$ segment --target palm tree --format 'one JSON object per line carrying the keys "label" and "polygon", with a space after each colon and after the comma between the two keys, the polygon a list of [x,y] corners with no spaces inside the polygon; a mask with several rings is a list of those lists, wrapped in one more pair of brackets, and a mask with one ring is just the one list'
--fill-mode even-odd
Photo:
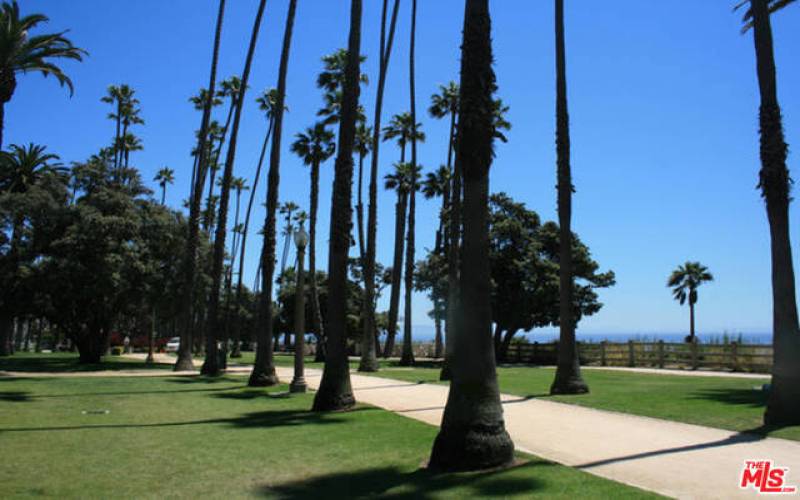
{"label": "palm tree", "polygon": [[346,342],[348,274],[348,256],[351,236],[352,212],[353,155],[358,114],[360,60],[362,0],[351,0],[351,12],[347,62],[345,68],[338,138],[338,150],[335,164],[330,231],[327,322],[326,327],[327,349],[325,365],[319,388],[315,396],[312,411],[325,411],[349,409],[355,404],[350,381]]}
{"label": "palm tree", "polygon": [[133,96],[135,92],[129,85],[125,84],[118,85],[110,85],[107,90],[107,95],[101,98],[101,102],[113,104],[115,111],[108,114],[108,118],[115,122],[115,134],[113,143],[114,155],[114,169],[118,168],[121,162],[122,121],[125,114],[124,109],[129,108],[130,101],[134,99]]}
{"label": "palm tree", "polygon": [[513,459],[514,445],[505,429],[496,377],[491,327],[488,219],[488,175],[492,160],[494,135],[491,111],[492,94],[496,86],[492,67],[491,24],[487,0],[466,0],[461,63],[461,91],[456,163],[462,167],[464,176],[464,211],[462,269],[460,280],[459,320],[455,326],[455,343],[450,364],[452,379],[440,431],[435,440],[430,460],[430,468],[442,470],[470,470],[490,468],[508,463]]}
{"label": "palm tree", "polygon": [[[370,341],[367,337],[377,331],[376,317],[375,313],[376,293],[375,287],[377,231],[377,192],[379,151],[381,132],[381,120],[385,85],[388,72],[388,65],[392,50],[399,7],[399,0],[395,0],[392,11],[388,34],[386,32],[387,0],[383,0],[379,48],[379,77],[373,121],[369,191],[369,201],[367,227],[366,252],[362,252],[362,273],[364,281],[363,308],[363,321],[362,344],[368,346]],[[368,348],[362,358],[363,370],[378,369],[377,352],[374,361],[371,352]],[[378,341],[375,345],[377,350]]]}
{"label": "palm tree", "polygon": [[559,230],[559,318],[560,337],[558,348],[558,363],[555,378],[550,390],[551,394],[574,394],[587,393],[589,389],[581,375],[575,332],[576,323],[573,308],[573,295],[574,279],[572,265],[572,250],[571,211],[573,187],[571,176],[569,122],[567,96],[564,29],[563,8],[563,0],[555,0],[556,68],[556,116],[557,182]]}
{"label": "palm tree", "polygon": [[[322,57],[323,67],[323,71],[317,76],[317,86],[324,91],[323,97],[325,104],[323,108],[318,111],[317,116],[322,117],[325,125],[333,125],[339,121],[343,94],[342,89],[345,77],[345,69],[348,57],[347,49],[340,48],[333,53]],[[366,74],[360,74],[360,81],[363,85],[368,83],[368,78]],[[365,120],[363,110],[360,106],[358,112],[360,122]],[[360,64],[366,60],[366,56],[360,55]]]}
{"label": "palm tree", "polygon": [[450,179],[447,233],[445,240],[445,252],[448,265],[448,296],[446,297],[445,358],[440,375],[441,381],[450,379],[449,361],[454,343],[453,332],[456,319],[458,294],[458,277],[461,230],[461,172],[458,164],[453,165],[453,153],[456,147],[455,143],[460,90],[458,84],[451,81],[447,86],[440,86],[441,93],[432,95],[429,114],[435,118],[443,118],[449,115],[450,123],[447,158],[447,168],[450,173]]}
{"label": "palm tree", "polygon": [[[0,193],[8,193],[25,194],[45,176],[50,175],[66,177],[67,170],[54,162],[60,159],[57,155],[45,152],[47,147],[31,143],[27,146],[11,145],[8,152],[0,152]],[[19,250],[22,239],[22,234],[25,217],[21,212],[15,211],[12,220],[12,230],[8,255],[8,261],[15,275],[19,264]],[[0,356],[6,356],[12,353],[9,347],[9,334],[13,326],[13,319],[7,307],[3,307],[0,313]],[[9,293],[8,289],[3,292]]]}
{"label": "palm tree", "polygon": [[311,167],[310,178],[309,260],[309,280],[311,296],[312,320],[312,328],[317,337],[317,345],[321,347],[324,330],[320,309],[316,275],[316,229],[319,189],[319,171],[320,165],[331,157],[335,151],[334,133],[326,128],[323,122],[318,122],[312,127],[307,129],[305,133],[296,133],[296,140],[291,146],[291,151],[301,158],[304,164]]}
{"label": "palm tree", "polygon": [[280,214],[284,216],[284,220],[285,224],[283,232],[284,238],[284,245],[283,249],[280,273],[282,274],[285,270],[292,236],[293,233],[292,214],[300,208],[297,204],[292,201],[287,201],[282,204],[278,210]]}
{"label": "palm tree", "polygon": [[206,168],[209,152],[208,134],[212,105],[211,99],[215,92],[217,66],[219,55],[219,48],[226,0],[220,0],[216,23],[207,98],[203,111],[197,149],[197,173],[194,184],[190,188],[190,204],[189,209],[188,232],[186,243],[186,252],[182,274],[184,279],[185,287],[181,304],[182,322],[180,345],[178,352],[178,358],[173,369],[177,371],[194,369],[192,357],[194,305],[195,298],[197,259],[199,241],[200,219],[200,209],[202,194],[202,188],[205,184]]}
{"label": "palm tree", "polygon": [[39,24],[48,22],[48,18],[41,14],[33,14],[21,18],[18,4],[15,0],[10,3],[4,1],[0,10],[0,149],[3,142],[4,116],[5,104],[9,102],[13,96],[17,84],[16,73],[40,72],[43,76],[53,76],[62,87],[67,86],[72,96],[74,88],[71,80],[52,60],[61,58],[82,61],[87,52],[74,46],[70,40],[64,37],[66,32],[29,36],[30,32]]}
{"label": "palm tree", "polygon": [[241,177],[233,177],[231,181],[231,189],[236,193],[234,224],[232,231],[233,237],[230,264],[227,270],[224,289],[225,297],[225,316],[223,332],[222,352],[220,354],[220,363],[222,369],[227,369],[228,340],[230,336],[230,319],[232,292],[233,269],[235,264],[239,241],[239,236],[243,229],[239,222],[241,193],[250,189],[247,185],[246,179]]}
{"label": "palm tree", "polygon": [[[417,146],[418,134],[411,133],[411,154],[408,221],[405,292],[404,330],[402,355],[399,363],[403,366],[409,366],[414,364],[414,358],[412,342],[412,299],[415,253],[415,231],[416,193],[418,189],[418,181],[420,169],[417,163]],[[415,48],[417,0],[412,0],[409,60],[410,106],[411,123],[416,125],[415,62]],[[424,136],[419,132],[420,140],[424,140]]]}
{"label": "palm tree", "polygon": [[273,109],[275,110],[269,168],[267,182],[266,218],[264,226],[264,238],[260,261],[262,286],[259,302],[257,329],[257,347],[255,363],[248,382],[249,386],[259,386],[272,385],[278,382],[274,367],[272,341],[273,337],[273,317],[272,288],[275,265],[275,246],[276,216],[280,175],[280,154],[283,118],[285,109],[286,83],[292,35],[296,9],[297,0],[290,0],[286,19],[282,49],[279,67],[277,90]]}
{"label": "palm tree", "polygon": [[[407,192],[408,186],[401,183],[403,194],[398,192],[398,201],[396,205],[395,248],[392,271],[392,281],[390,291],[389,325],[386,343],[384,347],[384,357],[391,356],[394,345],[394,336],[392,332],[396,332],[399,308],[400,290],[402,279],[402,272],[405,226],[408,201]],[[405,165],[406,146],[410,140],[425,141],[425,135],[420,130],[421,124],[415,122],[410,113],[407,112],[395,115],[384,129],[384,141],[395,139],[400,149],[400,166]],[[387,187],[388,190],[396,187]]]}
{"label": "palm tree", "polygon": [[359,251],[362,267],[366,256],[364,225],[363,184],[363,172],[364,160],[371,150],[373,129],[360,121],[356,132],[355,149],[359,157],[358,168],[357,195],[356,209],[357,225],[357,231]]}
{"label": "palm tree", "polygon": [[[447,255],[447,225],[446,220],[448,216],[449,208],[451,173],[450,169],[445,165],[441,165],[436,171],[427,173],[421,188],[423,194],[426,199],[441,197],[442,201],[439,224],[435,238],[434,253],[440,255]],[[441,325],[443,308],[441,303],[447,299],[434,292],[433,298],[434,304],[433,313],[435,324],[435,347],[434,358],[442,358],[442,330]]]}
{"label": "palm tree", "polygon": [[143,145],[140,139],[130,132],[126,132],[120,139],[118,146],[122,160],[120,163],[120,169],[129,170],[129,156],[132,151],[139,151],[143,150]]}
{"label": "palm tree", "polygon": [[391,270],[391,282],[390,307],[388,315],[387,336],[383,353],[384,358],[392,357],[397,329],[397,322],[399,303],[399,292],[402,281],[404,239],[407,216],[408,194],[410,187],[410,165],[405,163],[396,163],[395,172],[390,174],[386,174],[384,178],[384,189],[393,190],[397,192],[397,200],[395,206],[395,230],[393,263]]}
{"label": "palm tree", "polygon": [[770,230],[772,274],[774,359],[771,388],[764,419],[767,425],[800,425],[800,334],[789,227],[789,210],[791,181],[786,164],[787,148],[782,127],[781,109],[777,97],[777,87],[770,14],[794,2],[794,0],[749,0],[750,7],[744,18],[746,32],[751,25],[753,29],[761,103],[759,115],[760,129],[760,151],[761,165],[759,184],[765,200]]}
{"label": "palm tree", "polygon": [[166,166],[158,171],[157,175],[154,177],[154,181],[158,183],[162,190],[161,203],[163,205],[165,204],[166,186],[174,183],[174,171]]}
{"label": "palm tree", "polygon": [[208,318],[211,326],[206,341],[206,358],[200,373],[207,375],[218,375],[220,371],[217,343],[217,333],[222,330],[223,325],[219,316],[219,305],[227,228],[228,208],[236,149],[238,133],[247,85],[263,14],[266,4],[266,0],[260,0],[258,9],[252,30],[244,68],[241,79],[241,87],[235,99],[237,103],[232,124],[223,174],[223,186],[221,191],[213,254],[211,277],[212,283],[208,309]]}
{"label": "palm tree", "polygon": [[683,306],[688,299],[690,311],[690,334],[685,341],[689,342],[695,342],[696,338],[695,331],[695,313],[694,309],[698,298],[697,288],[705,282],[713,281],[713,276],[706,267],[697,262],[687,262],[680,266],[673,271],[668,280],[667,286],[672,288],[673,297]]}
{"label": "palm tree", "polygon": [[[236,312],[240,309],[242,300],[244,264],[246,248],[246,243],[249,227],[251,213],[256,191],[259,181],[268,143],[273,130],[277,98],[277,89],[272,88],[264,91],[256,100],[260,108],[266,115],[268,123],[257,166],[253,181],[253,185],[245,214],[245,220],[241,235],[238,278],[236,291],[235,308]],[[230,356],[234,358],[241,357],[240,347],[241,325],[238,320],[234,326],[233,343],[233,350]]]}

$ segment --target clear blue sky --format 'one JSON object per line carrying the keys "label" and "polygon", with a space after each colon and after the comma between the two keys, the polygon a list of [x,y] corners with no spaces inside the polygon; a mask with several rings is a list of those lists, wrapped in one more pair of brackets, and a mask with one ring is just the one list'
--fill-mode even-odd
{"label": "clear blue sky", "polygon": [[[674,302],[664,284],[672,268],[688,259],[702,261],[716,275],[716,282],[701,289],[697,323],[701,332],[765,332],[771,329],[768,229],[763,204],[755,188],[758,168],[757,116],[758,100],[752,38],[739,35],[740,16],[731,12],[734,0],[657,2],[634,0],[602,3],[568,1],[566,8],[568,75],[575,186],[574,227],[603,267],[616,271],[618,285],[601,293],[604,309],[579,325],[582,332],[678,332],[686,329],[688,313]],[[132,3],[102,0],[21,0],[22,12],[43,12],[51,18],[48,31],[70,29],[70,39],[91,53],[85,62],[64,64],[77,87],[73,99],[52,80],[35,75],[21,76],[15,97],[6,110],[6,143],[42,142],[66,162],[83,160],[111,141],[114,124],[105,118],[110,108],[99,101],[109,84],[129,83],[136,89],[147,125],[135,129],[146,149],[131,156],[147,181],[165,165],[176,170],[177,182],[168,190],[167,203],[177,207],[187,195],[193,137],[200,117],[186,100],[207,82],[216,0],[140,0]],[[495,0],[492,4],[494,48],[500,97],[511,106],[509,144],[499,144],[491,175],[492,191],[505,191],[549,219],[555,218],[553,6],[549,1]],[[307,205],[309,172],[287,149],[293,135],[313,123],[322,99],[314,84],[321,56],[346,45],[349,5],[346,0],[299,0],[288,82],[288,98],[280,196]],[[437,86],[457,78],[463,0],[420,0],[418,10],[417,107],[429,140],[420,147],[420,163],[430,170],[445,160],[447,127],[422,113]],[[235,166],[236,175],[252,178],[265,123],[252,101],[258,91],[275,84],[287,0],[269,0],[257,50]],[[774,19],[779,89],[788,144],[800,144],[800,72],[795,51],[800,44],[800,8],[791,7]],[[255,0],[229,0],[222,40],[221,78],[240,73],[257,4]],[[408,109],[408,34],[410,1],[403,1],[383,118]],[[361,100],[369,111],[374,105],[380,1],[365,0],[362,51],[368,58],[364,69],[373,80]],[[380,194],[379,261],[390,263],[393,233],[393,195]],[[323,167],[318,261],[325,268],[332,165]],[[439,203],[421,201],[418,216],[418,256],[432,244]],[[414,325],[430,324],[427,299],[420,294],[414,299]],[[246,273],[253,275],[261,238],[251,236]],[[385,174],[399,153],[387,142],[381,153],[381,172]],[[797,203],[791,211],[796,269],[800,261]]]}

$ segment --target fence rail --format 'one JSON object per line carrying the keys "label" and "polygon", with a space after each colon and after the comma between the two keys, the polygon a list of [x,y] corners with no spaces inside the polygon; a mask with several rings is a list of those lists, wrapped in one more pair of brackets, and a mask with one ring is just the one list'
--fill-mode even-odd
{"label": "fence rail", "polygon": [[[581,365],[640,367],[706,369],[767,373],[771,371],[773,352],[772,345],[756,344],[741,344],[734,342],[723,344],[652,342],[638,342],[614,343],[605,341],[598,343],[589,343],[577,342]],[[504,361],[508,363],[555,364],[557,357],[558,342],[544,343],[514,343],[509,346]]]}

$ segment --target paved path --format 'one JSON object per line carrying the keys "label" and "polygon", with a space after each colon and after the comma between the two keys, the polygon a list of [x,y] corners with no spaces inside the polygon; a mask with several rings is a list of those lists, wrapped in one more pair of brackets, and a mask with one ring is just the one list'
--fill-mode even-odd
{"label": "paved path", "polygon": [[[550,401],[506,395],[502,395],[507,428],[517,449],[600,476],[673,497],[686,498],[752,498],[758,496],[754,490],[742,490],[738,488],[743,462],[749,460],[772,459],[776,465],[790,468],[788,484],[800,486],[800,442],[740,434],[729,431],[613,412],[592,409]],[[351,373],[351,382],[357,400],[436,426],[440,424],[448,390],[447,386],[435,384],[422,384]],[[192,375],[197,372],[171,372],[153,370],[133,372],[122,371],[61,374],[56,376],[153,376]],[[319,386],[321,370],[307,369],[306,378],[311,390]],[[284,383],[291,380],[292,368],[277,367],[278,375]],[[232,365],[227,372],[237,374],[248,374],[251,367]],[[37,376],[29,373],[13,373],[24,377]]]}

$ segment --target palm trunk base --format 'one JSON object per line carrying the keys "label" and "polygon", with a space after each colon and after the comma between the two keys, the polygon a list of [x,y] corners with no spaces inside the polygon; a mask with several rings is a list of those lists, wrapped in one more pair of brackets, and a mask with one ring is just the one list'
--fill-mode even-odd
{"label": "palm trunk base", "polygon": [[430,470],[444,472],[476,471],[501,467],[509,464],[513,461],[514,453],[514,445],[503,425],[495,426],[489,426],[478,422],[465,429],[447,428],[443,427],[435,439],[429,465]]}
{"label": "palm trunk base", "polygon": [[376,356],[373,352],[371,355],[362,355],[359,365],[358,370],[360,372],[375,372],[379,371],[380,366]]}
{"label": "palm trunk base", "polygon": [[224,370],[220,367],[219,360],[217,359],[212,359],[213,355],[207,356],[202,366],[200,371],[201,375],[210,376],[214,377],[222,375]]}
{"label": "palm trunk base", "polygon": [[173,368],[173,371],[193,371],[195,368],[192,357],[191,351],[187,349],[187,352],[183,352],[179,353],[178,358]]}
{"label": "palm trunk base", "polygon": [[399,363],[400,366],[414,366],[415,362],[414,356],[412,351],[404,349]]}
{"label": "palm trunk base", "polygon": [[788,376],[773,375],[766,411],[764,417],[764,424],[771,426],[779,426],[800,425],[800,375]]}
{"label": "palm trunk base", "polygon": [[249,378],[248,383],[248,387],[267,387],[276,385],[280,382],[273,367],[271,370],[254,369]]}
{"label": "palm trunk base", "polygon": [[312,411],[318,412],[329,411],[347,411],[355,406],[355,399],[352,392],[339,393],[339,392],[332,393],[331,391],[326,391],[321,388],[316,394],[312,408]]}
{"label": "palm trunk base", "polygon": [[446,355],[440,372],[439,381],[448,381],[452,379],[450,366],[448,360]]}
{"label": "palm trunk base", "polygon": [[581,374],[572,370],[563,370],[559,368],[556,373],[555,379],[550,389],[550,395],[569,394],[585,394],[589,392],[588,386],[582,378]]}
{"label": "palm trunk base", "polygon": [[234,348],[230,355],[230,358],[241,358],[242,356],[241,352],[239,348]]}
{"label": "palm trunk base", "polygon": [[387,359],[393,355],[394,348],[395,344],[395,339],[396,333],[387,333],[387,339],[384,346],[383,355],[384,358]]}

